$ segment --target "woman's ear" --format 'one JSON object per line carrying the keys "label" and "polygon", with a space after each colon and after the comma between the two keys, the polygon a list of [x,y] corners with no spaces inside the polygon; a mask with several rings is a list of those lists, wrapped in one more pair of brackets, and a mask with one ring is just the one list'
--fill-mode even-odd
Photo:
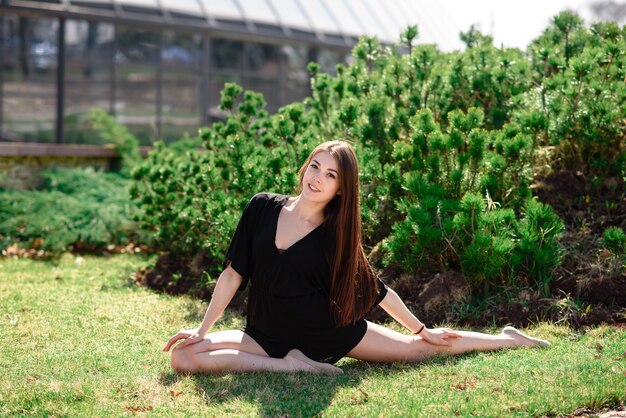
{"label": "woman's ear", "polygon": [[339,195],[341,195],[341,191],[339,189],[336,194]]}

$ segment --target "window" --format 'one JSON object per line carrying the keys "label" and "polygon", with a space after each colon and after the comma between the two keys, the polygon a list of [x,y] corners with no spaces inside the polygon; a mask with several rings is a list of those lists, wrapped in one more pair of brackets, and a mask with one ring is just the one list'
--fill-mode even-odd
{"label": "window", "polygon": [[331,33],[340,33],[337,24],[326,8],[321,2],[321,0],[307,0],[300,3],[302,5],[310,19],[314,28],[322,32]]}
{"label": "window", "polygon": [[91,131],[86,119],[87,114],[92,107],[99,107],[109,111],[111,106],[113,80],[112,61],[115,32],[112,24],[102,22],[67,20],[66,25],[65,95],[65,126],[64,143],[87,143],[91,144],[100,143],[100,139],[96,133]]}
{"label": "window", "polygon": [[201,0],[204,5],[206,13],[214,17],[218,18],[222,18],[234,20],[241,20],[242,18],[241,14],[237,6],[233,0]]}
{"label": "window", "polygon": [[197,0],[177,0],[173,2],[166,1],[162,3],[164,8],[168,9],[170,12],[180,14],[187,15],[195,17],[204,17],[204,14]]}
{"label": "window", "polygon": [[54,19],[23,17],[2,15],[3,36],[2,51],[3,56],[2,117],[2,137],[12,140],[24,141],[55,142],[56,102],[56,90],[58,21]]}
{"label": "window", "polygon": [[326,0],[328,4],[332,4],[332,12],[341,27],[344,34],[357,37],[365,33],[367,33],[356,18],[356,16],[348,9],[344,3],[344,0]]}
{"label": "window", "polygon": [[167,141],[181,138],[184,134],[195,135],[202,122],[201,97],[203,93],[201,68],[202,54],[202,36],[198,34],[181,33],[167,30],[163,35],[164,39],[161,55],[163,69],[161,90],[162,109],[161,138]]}
{"label": "window", "polygon": [[238,0],[238,1],[242,8],[246,19],[257,22],[269,23],[271,24],[278,25],[277,16],[273,13],[268,4],[265,0]]}
{"label": "window", "polygon": [[119,122],[128,126],[131,131],[136,135],[142,144],[149,144],[158,136],[156,116],[157,80],[157,68],[159,53],[160,34],[155,31],[147,31],[125,26],[118,26],[116,33],[118,47],[114,56],[116,78],[115,82],[116,100],[114,106],[116,115]]}
{"label": "window", "polygon": [[284,25],[300,29],[311,30],[311,25],[298,5],[296,1],[292,0],[270,0],[272,3],[279,16],[280,20]]}

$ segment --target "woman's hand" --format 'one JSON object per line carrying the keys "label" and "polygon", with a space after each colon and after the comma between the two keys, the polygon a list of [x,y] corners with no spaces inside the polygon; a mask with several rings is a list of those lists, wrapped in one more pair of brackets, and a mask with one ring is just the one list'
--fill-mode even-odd
{"label": "woman's hand", "polygon": [[184,340],[175,348],[179,349],[192,344],[202,341],[206,332],[199,333],[198,329],[193,329],[189,330],[181,330],[175,335],[169,339],[166,345],[163,350],[165,352],[169,351],[172,346],[179,340]]}
{"label": "woman's hand", "polygon": [[448,328],[439,328],[431,329],[426,328],[418,335],[421,337],[427,342],[436,345],[440,345],[449,346],[450,342],[449,340],[453,339],[462,338],[462,336],[456,332]]}
{"label": "woman's hand", "polygon": [[221,315],[226,307],[232,299],[237,290],[243,281],[243,277],[232,268],[229,263],[227,268],[221,273],[214,288],[211,300],[201,324],[197,329],[181,330],[169,340],[163,350],[167,353],[178,341],[183,340],[175,349],[183,348],[191,344],[197,343],[203,340],[206,334]]}

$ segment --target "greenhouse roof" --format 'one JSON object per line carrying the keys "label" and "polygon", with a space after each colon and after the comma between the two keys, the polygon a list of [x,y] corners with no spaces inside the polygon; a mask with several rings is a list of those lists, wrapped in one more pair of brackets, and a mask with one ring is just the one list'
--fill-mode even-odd
{"label": "greenhouse roof", "polygon": [[417,24],[420,30],[419,43],[434,43],[445,46],[450,41],[440,29],[447,24],[447,14],[436,2],[408,0],[46,0],[42,1],[24,0],[1,0],[0,10],[13,10],[23,14],[41,14],[63,16],[68,18],[115,21],[145,26],[168,27],[192,30],[203,30],[234,37],[262,39],[266,40],[287,38],[291,40],[340,47],[351,47],[360,35],[374,35],[386,43],[393,43],[398,39],[401,31],[409,25]]}

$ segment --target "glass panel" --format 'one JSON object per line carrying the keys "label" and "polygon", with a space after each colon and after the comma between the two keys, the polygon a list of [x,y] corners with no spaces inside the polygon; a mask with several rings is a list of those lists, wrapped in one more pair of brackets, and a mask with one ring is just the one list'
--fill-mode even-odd
{"label": "glass panel", "polygon": [[334,33],[338,33],[340,32],[335,22],[321,2],[321,0],[308,0],[300,2],[313,24],[315,28],[323,32]]}
{"label": "glass panel", "polygon": [[242,8],[244,14],[246,18],[253,21],[269,23],[276,25],[279,25],[276,17],[265,0],[238,0],[238,1]]}
{"label": "glass panel", "polygon": [[229,69],[241,71],[243,68],[243,58],[244,42],[225,39],[211,39],[211,67],[218,69]]}
{"label": "glass panel", "polygon": [[345,4],[349,10],[361,24],[364,29],[364,34],[371,35],[377,35],[380,31],[376,22],[371,16],[371,14],[366,11],[364,5],[360,4],[360,5],[355,4],[355,2],[349,0],[345,0]]}
{"label": "glass panel", "polygon": [[185,134],[192,136],[196,135],[198,129],[202,122],[201,115],[202,76],[201,72],[202,56],[202,36],[198,34],[180,33],[169,31],[164,33],[164,46],[162,51],[163,73],[162,96],[162,139],[167,141],[179,139]]}
{"label": "glass panel", "polygon": [[428,3],[424,13],[417,14],[421,22],[430,24],[431,36],[432,42],[438,44],[438,46],[448,49],[451,47],[459,49],[462,49],[463,47],[458,35],[462,29],[467,30],[469,28],[460,28],[458,24],[440,4],[436,3]]}
{"label": "glass panel", "polygon": [[161,9],[158,0],[115,0],[116,4],[123,6],[140,7],[150,9]]}
{"label": "glass panel", "polygon": [[412,22],[408,24],[417,24],[419,32],[418,41],[420,43],[435,43],[436,36],[435,35],[435,26],[427,16],[429,16],[426,10],[427,4],[422,2],[420,10],[412,4],[412,0],[397,0],[399,5],[406,14],[406,15]]}
{"label": "glass panel", "polygon": [[265,100],[267,104],[266,109],[271,112],[275,112],[281,105],[279,102],[279,90],[280,88],[278,78],[268,79],[262,77],[252,76],[244,83],[244,88],[263,94]]}
{"label": "glass panel", "polygon": [[282,23],[287,26],[308,30],[312,30],[311,26],[302,11],[294,0],[270,0],[274,6],[274,8],[277,12]]}
{"label": "glass panel", "polygon": [[209,105],[208,113],[211,120],[219,119],[223,117],[223,112],[218,109],[220,102],[220,93],[226,82],[232,82],[243,86],[243,72],[244,42],[225,39],[211,39],[210,49],[211,53],[210,59],[211,75],[209,86]]}
{"label": "glass panel", "polygon": [[380,0],[386,10],[391,14],[394,21],[402,27],[403,31],[407,26],[416,24],[415,20],[412,16],[412,13],[407,13],[405,9],[402,4],[403,2],[400,0],[393,0],[393,7],[389,7],[389,3],[385,0]]}
{"label": "glass panel", "polygon": [[277,109],[279,105],[279,79],[280,75],[279,52],[279,47],[269,44],[251,43],[247,43],[245,50],[246,68],[244,82],[244,87],[257,92],[262,93],[268,105],[268,109],[273,110]]}
{"label": "glass panel", "polygon": [[280,63],[280,47],[275,45],[249,42],[249,43],[220,39],[214,39],[211,46],[213,75],[211,81],[210,114],[214,119],[219,112],[216,111],[220,98],[219,92],[223,89],[224,83],[229,82],[237,83],[243,87],[263,94],[270,110],[275,110],[279,106],[281,86],[279,81],[281,68]]}
{"label": "glass panel", "polygon": [[196,0],[177,0],[175,1],[166,1],[162,2],[164,8],[172,11],[189,15],[194,16],[204,16],[203,12],[198,1]]}
{"label": "glass panel", "polygon": [[285,55],[286,67],[285,103],[290,103],[301,100],[310,94],[310,75],[306,68],[309,62],[313,61],[317,61],[317,55],[314,49],[302,46],[285,45],[281,48]]}
{"label": "glass panel", "polygon": [[24,67],[21,53],[22,49],[21,47],[22,43],[23,35],[21,37],[20,24],[20,17],[11,15],[0,15],[2,27],[1,40],[3,66],[0,70],[2,70],[4,79],[13,79],[18,77],[18,74],[26,73],[27,69]]}
{"label": "glass panel", "polygon": [[78,5],[90,7],[107,8],[111,9],[113,7],[113,3],[112,0],[69,0],[72,5]]}
{"label": "glass panel", "polygon": [[3,17],[3,66],[2,119],[2,137],[18,141],[55,142],[56,100],[57,43],[58,23],[56,19],[21,17],[8,15]]}
{"label": "glass panel", "polygon": [[[417,43],[434,43],[435,39],[433,36],[433,23],[430,19],[420,18],[420,15],[414,12],[412,4],[406,4],[411,2],[413,0],[395,0],[396,7],[389,7],[387,10],[392,13],[395,20],[401,24],[400,29],[402,31],[406,29],[410,25],[418,25],[419,35],[418,33]],[[424,7],[421,7],[422,12],[425,11]],[[424,6],[425,2],[420,5]],[[445,24],[445,27],[450,25]]]}
{"label": "glass panel", "polygon": [[233,0],[201,0],[203,3],[207,14],[220,18],[220,17],[225,18],[237,20],[243,19],[239,10]]}
{"label": "glass panel", "polygon": [[392,8],[392,6],[383,7],[380,0],[364,0],[365,5],[364,5],[368,12],[370,12],[378,24],[378,26],[381,30],[378,34],[380,40],[391,42],[398,40],[402,28],[390,17],[389,13],[386,9]]}
{"label": "glass panel", "polygon": [[278,73],[278,47],[274,45],[255,43],[247,43],[246,48],[247,70],[253,71],[257,74],[266,77],[275,77]]}
{"label": "glass panel", "polygon": [[112,53],[115,33],[113,25],[108,23],[67,20],[66,25],[66,39],[65,88],[66,92],[65,109],[65,132],[64,143],[75,143],[100,144],[101,140],[97,133],[91,130],[86,115],[92,107],[99,107],[109,111],[112,85],[111,69]]}
{"label": "glass panel", "polygon": [[347,35],[355,36],[359,36],[365,33],[365,31],[357,20],[352,12],[348,9],[344,3],[344,0],[333,0],[329,1],[327,0],[325,4],[332,5],[331,10],[337,21],[339,21],[341,26],[342,32]]}
{"label": "glass panel", "polygon": [[115,54],[116,76],[116,97],[115,110],[118,120],[138,136],[142,144],[150,144],[152,139],[156,137],[156,102],[157,80],[157,68],[159,49],[159,32],[146,31],[119,25],[117,32],[117,40],[118,48]]}
{"label": "glass panel", "polygon": [[320,66],[320,70],[331,75],[336,75],[336,65],[340,63],[345,63],[346,54],[333,50],[321,49],[318,53],[317,61]]}

